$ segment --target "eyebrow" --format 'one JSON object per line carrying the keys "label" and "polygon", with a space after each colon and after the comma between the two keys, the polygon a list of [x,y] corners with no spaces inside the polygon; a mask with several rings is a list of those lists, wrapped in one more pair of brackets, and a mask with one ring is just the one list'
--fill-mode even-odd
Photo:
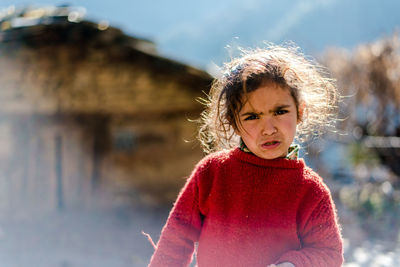
{"label": "eyebrow", "polygon": [[[242,117],[250,115],[262,115],[265,113],[263,112],[250,111],[245,113],[244,113],[240,115]],[[274,111],[287,108],[288,108],[292,106],[288,104],[283,104],[285,105],[280,105],[276,106],[272,111],[269,112],[274,112]]]}

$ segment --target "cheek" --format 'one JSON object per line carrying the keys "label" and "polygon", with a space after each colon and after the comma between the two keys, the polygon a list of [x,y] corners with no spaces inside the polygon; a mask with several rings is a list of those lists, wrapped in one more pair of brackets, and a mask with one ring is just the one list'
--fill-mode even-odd
{"label": "cheek", "polygon": [[237,134],[241,136],[242,137],[251,135],[252,131],[252,129],[253,128],[249,127],[248,123],[242,123],[238,130],[237,129]]}
{"label": "cheek", "polygon": [[282,125],[286,132],[286,134],[289,134],[291,136],[296,134],[297,124],[297,118],[293,117],[293,118],[288,119],[284,121]]}
{"label": "cheek", "polygon": [[241,126],[237,132],[236,133],[243,138],[248,139],[252,139],[256,137],[258,132],[258,127],[256,121],[246,121],[248,122],[243,122]]}

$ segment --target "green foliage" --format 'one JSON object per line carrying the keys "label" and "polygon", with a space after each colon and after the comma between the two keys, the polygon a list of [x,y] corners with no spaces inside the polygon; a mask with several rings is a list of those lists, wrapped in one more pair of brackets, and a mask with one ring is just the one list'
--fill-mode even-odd
{"label": "green foliage", "polygon": [[349,148],[350,161],[353,166],[358,166],[356,165],[364,164],[368,166],[376,166],[380,164],[381,163],[379,158],[375,151],[373,149],[366,147],[359,143],[354,142],[349,145],[348,150]]}

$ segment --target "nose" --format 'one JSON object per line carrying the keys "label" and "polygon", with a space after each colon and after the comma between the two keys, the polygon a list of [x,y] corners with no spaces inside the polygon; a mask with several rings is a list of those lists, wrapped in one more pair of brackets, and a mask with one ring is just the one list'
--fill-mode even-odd
{"label": "nose", "polygon": [[274,122],[273,118],[264,118],[262,125],[262,135],[272,135],[276,133],[277,131],[277,129]]}

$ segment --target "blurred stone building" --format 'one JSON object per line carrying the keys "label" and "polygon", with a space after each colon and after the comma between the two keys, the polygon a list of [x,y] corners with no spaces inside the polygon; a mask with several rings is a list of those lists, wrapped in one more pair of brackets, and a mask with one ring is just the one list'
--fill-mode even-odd
{"label": "blurred stone building", "polygon": [[0,40],[0,217],[38,216],[55,211],[73,209],[106,209],[128,205],[154,205],[172,201],[202,153],[196,141],[196,124],[189,120],[199,118],[202,107],[196,100],[207,92],[213,78],[205,72],[158,55],[154,43],[148,40],[127,36],[120,30],[109,26],[106,22],[96,23],[84,20],[82,10],[65,7],[10,9],[2,11]]}

